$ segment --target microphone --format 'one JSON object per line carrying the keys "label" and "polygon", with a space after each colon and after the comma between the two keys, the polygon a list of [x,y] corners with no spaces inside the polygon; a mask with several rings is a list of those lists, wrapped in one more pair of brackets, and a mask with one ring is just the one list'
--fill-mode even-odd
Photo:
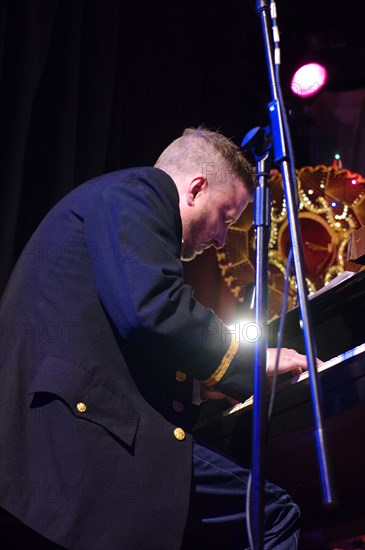
{"label": "microphone", "polygon": [[265,127],[256,127],[249,131],[243,139],[241,143],[241,147],[244,153],[251,152],[256,156],[261,156],[269,150],[272,146],[272,138],[271,134],[270,125]]}

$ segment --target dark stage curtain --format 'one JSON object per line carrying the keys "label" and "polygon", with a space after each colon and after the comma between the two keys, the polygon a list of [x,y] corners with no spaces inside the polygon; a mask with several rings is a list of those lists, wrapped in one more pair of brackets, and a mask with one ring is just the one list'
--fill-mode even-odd
{"label": "dark stage curtain", "polygon": [[117,78],[120,2],[109,1],[107,10],[99,2],[87,2],[87,11],[82,1],[66,2],[54,0],[19,2],[10,1],[2,3],[1,68],[0,108],[1,116],[1,216],[1,285],[5,282],[11,268],[21,249],[42,217],[57,200],[78,183],[116,165],[114,150],[109,146],[115,87]]}
{"label": "dark stage curtain", "polygon": [[[0,245],[0,293],[4,287],[19,253],[46,212],[71,189],[90,178],[109,171],[135,165],[153,164],[161,150],[186,127],[203,123],[212,128],[219,128],[238,143],[250,128],[266,122],[265,83],[265,70],[258,76],[256,56],[263,54],[253,5],[232,1],[230,8],[224,10],[206,1],[189,4],[138,2],[129,5],[121,0],[2,0],[0,19],[0,122],[1,128]],[[250,54],[255,49],[255,60]]]}

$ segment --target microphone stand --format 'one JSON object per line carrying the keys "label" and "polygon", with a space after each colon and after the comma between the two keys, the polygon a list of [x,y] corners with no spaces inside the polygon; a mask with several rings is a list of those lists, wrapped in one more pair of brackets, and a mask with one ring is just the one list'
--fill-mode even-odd
{"label": "microphone stand", "polygon": [[254,199],[254,225],[256,229],[256,258],[255,281],[255,321],[260,330],[261,337],[255,343],[254,370],[253,434],[252,463],[251,485],[248,495],[248,504],[246,508],[247,528],[251,545],[256,549],[262,548],[264,483],[266,430],[266,370],[268,339],[268,250],[271,222],[271,194],[268,184],[272,158],[272,151],[271,138],[268,128],[254,128],[242,141],[241,147],[245,150],[250,148],[256,160],[257,183]]}
{"label": "microphone stand", "polygon": [[[272,22],[270,15],[270,0],[256,0],[256,9],[261,21],[272,99],[268,105],[271,131],[274,147],[274,161],[280,165],[283,182],[297,285],[300,311],[306,351],[315,428],[315,435],[322,494],[322,502],[325,507],[334,506],[337,502],[331,478],[327,454],[326,434],[323,426],[322,395],[316,365],[316,353],[309,307],[308,292],[304,274],[304,261],[299,229],[298,206],[294,160],[289,164],[290,156],[287,150],[291,144],[290,135],[280,94],[278,83],[279,78],[274,68],[273,41],[269,26]],[[262,324],[264,311],[267,307],[267,295],[265,290],[260,298],[256,293],[256,315],[264,336],[256,347],[255,356],[254,401],[251,504],[248,515],[252,515],[251,519],[253,528],[252,539],[253,550],[263,550],[263,509],[262,505],[264,480],[263,475],[263,446],[266,420],[263,415],[263,408],[266,374],[266,355],[267,343],[266,324]],[[261,231],[257,226],[257,256],[262,255],[267,238],[267,229],[263,224],[266,213],[258,220],[263,226]],[[259,271],[256,275],[256,284],[260,283],[259,277],[266,279],[267,273],[267,255],[257,262]],[[278,65],[278,46],[279,34],[275,26],[274,31],[276,61]],[[262,186],[267,178],[260,159],[259,169]],[[268,194],[265,190],[258,202],[269,203]],[[272,19],[276,19],[275,4],[272,0]]]}

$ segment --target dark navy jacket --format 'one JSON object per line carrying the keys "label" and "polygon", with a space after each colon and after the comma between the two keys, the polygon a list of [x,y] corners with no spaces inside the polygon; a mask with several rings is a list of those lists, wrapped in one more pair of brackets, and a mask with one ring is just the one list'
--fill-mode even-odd
{"label": "dark navy jacket", "polygon": [[[192,459],[191,408],[193,379],[206,380],[217,369],[230,344],[226,329],[217,316],[194,299],[191,288],[183,282],[180,258],[181,227],[176,186],[169,176],[156,168],[137,168],[108,174],[87,182],[71,192],[50,211],[30,240],[17,263],[1,302],[0,445],[1,505],[43,535],[68,548],[78,550],[176,550],[180,548],[189,504]],[[252,393],[251,352],[242,344],[217,389],[243,400]]]}

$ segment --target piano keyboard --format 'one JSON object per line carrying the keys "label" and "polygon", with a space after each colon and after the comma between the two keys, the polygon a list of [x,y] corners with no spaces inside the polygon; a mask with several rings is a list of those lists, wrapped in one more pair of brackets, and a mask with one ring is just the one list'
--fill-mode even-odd
{"label": "piano keyboard", "polygon": [[[317,372],[320,373],[341,363],[360,354],[365,352],[365,342],[352,349],[342,353],[337,356],[332,358],[317,366]],[[293,377],[293,378],[286,381],[278,387],[282,389],[288,385],[296,384],[305,381],[309,381],[309,372],[305,371],[299,375]],[[252,396],[242,403],[238,403],[228,410],[223,413],[223,417],[226,414],[232,414],[236,412],[252,405],[253,403],[253,396]]]}
{"label": "piano keyboard", "polygon": [[[354,357],[365,351],[365,342],[364,344],[359,345],[354,348],[343,353],[333,358],[328,360],[317,367],[317,372],[321,373],[322,372],[340,363],[345,361],[350,358]],[[299,375],[293,378],[290,382],[291,384],[295,383],[300,382],[309,378],[309,374],[307,370]]]}

